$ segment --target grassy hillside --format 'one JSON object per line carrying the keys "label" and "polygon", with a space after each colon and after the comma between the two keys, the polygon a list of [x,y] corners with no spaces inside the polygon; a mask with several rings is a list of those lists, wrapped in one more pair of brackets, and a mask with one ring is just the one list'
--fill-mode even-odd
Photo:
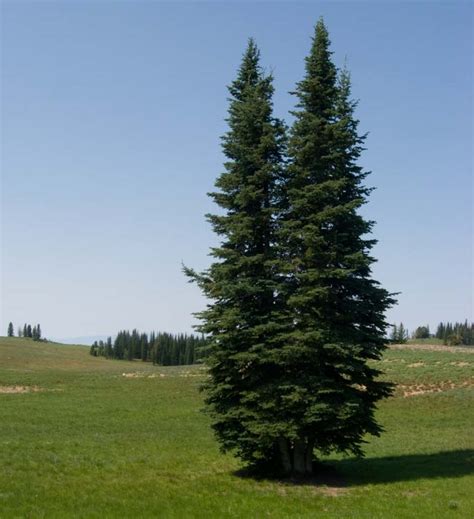
{"label": "grassy hillside", "polygon": [[238,461],[220,453],[210,431],[207,418],[198,411],[202,405],[198,387],[206,373],[198,366],[161,368],[139,362],[114,361],[90,357],[87,347],[44,344],[16,338],[0,340],[0,517],[115,517],[226,518],[298,517],[351,518],[473,518],[474,458],[474,350],[394,348],[387,352],[382,362],[387,377],[399,384],[395,397],[382,403],[378,415],[387,432],[379,439],[369,439],[364,460],[331,458],[332,470],[318,483],[294,485],[288,482],[256,481],[240,475]]}

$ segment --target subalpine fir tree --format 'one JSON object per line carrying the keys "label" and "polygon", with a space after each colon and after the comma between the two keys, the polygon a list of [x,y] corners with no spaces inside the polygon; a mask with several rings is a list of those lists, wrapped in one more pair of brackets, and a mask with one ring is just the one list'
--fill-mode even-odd
{"label": "subalpine fir tree", "polygon": [[399,335],[398,334],[398,326],[395,324],[392,325],[392,331],[390,337],[391,342],[393,343],[397,343]]}
{"label": "subalpine fir tree", "polygon": [[274,416],[282,462],[286,470],[298,473],[312,473],[313,454],[334,451],[362,454],[361,447],[365,434],[379,435],[382,430],[373,417],[377,401],[390,394],[391,385],[378,380],[379,371],[369,365],[368,361],[380,358],[386,343],[385,311],[394,302],[390,294],[371,278],[371,266],[375,260],[369,253],[376,242],[366,237],[374,223],[364,219],[359,211],[372,190],[362,184],[367,174],[358,164],[365,136],[358,134],[358,121],[354,116],[356,103],[350,99],[350,77],[345,70],[339,76],[331,58],[330,41],[324,22],[320,20],[317,24],[310,53],[306,60],[306,75],[296,86],[297,107],[289,141],[289,164],[286,181],[287,209],[283,216],[279,239],[282,249],[282,270],[286,276],[283,290],[287,304],[287,330],[281,337],[281,347],[275,356],[280,367],[279,382],[275,386],[275,401]]}
{"label": "subalpine fir tree", "polygon": [[7,334],[9,338],[14,336],[14,329],[13,324],[11,321],[8,326]]}
{"label": "subalpine fir tree", "polygon": [[147,361],[148,359],[148,348],[149,350],[148,338],[147,334],[143,333],[145,334],[141,334],[140,342],[141,350],[141,360],[143,361]]}
{"label": "subalpine fir tree", "polygon": [[264,430],[259,417],[261,399],[259,392],[264,376],[271,376],[271,367],[267,368],[264,352],[272,343],[278,324],[271,318],[275,310],[275,295],[278,289],[278,280],[275,269],[275,210],[278,205],[278,185],[282,167],[285,139],[285,127],[272,113],[273,77],[264,73],[260,65],[260,54],[253,40],[250,40],[236,78],[229,87],[230,99],[228,122],[229,129],[223,138],[223,149],[226,156],[225,170],[216,181],[217,192],[210,194],[223,213],[207,216],[214,230],[222,239],[221,244],[211,251],[215,261],[205,273],[199,274],[185,267],[185,272],[196,280],[211,302],[199,315],[202,320],[200,330],[208,336],[206,356],[210,379],[206,389],[206,402],[213,421],[213,428],[224,450],[236,450],[240,457],[251,464],[262,464],[275,457],[275,446],[271,438],[271,431]]}
{"label": "subalpine fir tree", "polygon": [[398,327],[397,340],[398,343],[401,344],[406,343],[408,339],[408,330],[404,327],[403,323],[400,323]]}
{"label": "subalpine fir tree", "polygon": [[24,324],[23,331],[23,337],[29,337],[28,332],[28,325],[26,324]]}

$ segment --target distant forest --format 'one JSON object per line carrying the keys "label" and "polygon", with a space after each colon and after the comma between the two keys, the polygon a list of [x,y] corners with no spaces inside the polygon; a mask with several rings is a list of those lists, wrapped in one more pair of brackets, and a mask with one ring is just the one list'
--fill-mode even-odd
{"label": "distant forest", "polygon": [[204,338],[191,334],[174,334],[162,332],[146,334],[135,329],[131,332],[126,330],[120,331],[114,341],[109,337],[104,341],[95,341],[90,350],[90,354],[94,356],[102,356],[107,358],[123,360],[136,360],[149,361],[163,366],[180,365],[188,365],[198,363],[202,357],[202,349],[206,342]]}
{"label": "distant forest", "polygon": [[442,340],[445,345],[474,345],[474,323],[469,323],[467,320],[463,323],[459,322],[453,323],[448,322],[439,324],[436,332],[435,337]]}
{"label": "distant forest", "polygon": [[[474,323],[466,321],[462,322],[442,322],[437,326],[436,333],[431,333],[429,325],[421,326],[417,327],[415,331],[411,335],[411,339],[426,339],[435,338],[441,340],[444,345],[450,345],[469,346],[474,345]],[[402,323],[399,325],[392,325],[392,332],[389,340],[394,343],[406,343],[409,337],[409,333]]]}

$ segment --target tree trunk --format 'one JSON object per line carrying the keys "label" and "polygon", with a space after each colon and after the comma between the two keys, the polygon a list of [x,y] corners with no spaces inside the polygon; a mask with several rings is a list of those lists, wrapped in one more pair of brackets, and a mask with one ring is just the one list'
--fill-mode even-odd
{"label": "tree trunk", "polygon": [[283,468],[286,473],[291,473],[292,469],[291,457],[290,453],[290,449],[288,440],[282,437],[278,438],[278,443],[280,452],[281,460]]}
{"label": "tree trunk", "polygon": [[308,474],[312,474],[313,472],[313,456],[314,440],[308,440],[307,446],[306,448],[305,459],[306,473]]}
{"label": "tree trunk", "polygon": [[305,453],[306,455],[306,442],[303,440],[297,440],[294,445],[293,462],[294,460],[293,467],[294,473],[297,475],[304,475],[306,472]]}

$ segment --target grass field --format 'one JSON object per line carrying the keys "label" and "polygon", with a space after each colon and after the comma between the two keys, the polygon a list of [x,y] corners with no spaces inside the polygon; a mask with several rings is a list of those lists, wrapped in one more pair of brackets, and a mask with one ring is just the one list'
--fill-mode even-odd
{"label": "grass field", "polygon": [[381,403],[378,418],[387,431],[380,439],[369,439],[364,460],[333,458],[327,461],[331,469],[321,482],[297,484],[286,481],[254,480],[239,474],[240,465],[233,457],[221,454],[210,430],[207,417],[200,412],[202,402],[198,387],[205,374],[201,367],[157,367],[139,362],[114,361],[91,357],[86,347],[37,343],[30,340],[0,338],[0,517],[51,518],[76,517],[264,518],[474,518],[474,350],[434,350],[411,347],[389,349],[381,363],[387,377],[399,384],[395,396]]}

